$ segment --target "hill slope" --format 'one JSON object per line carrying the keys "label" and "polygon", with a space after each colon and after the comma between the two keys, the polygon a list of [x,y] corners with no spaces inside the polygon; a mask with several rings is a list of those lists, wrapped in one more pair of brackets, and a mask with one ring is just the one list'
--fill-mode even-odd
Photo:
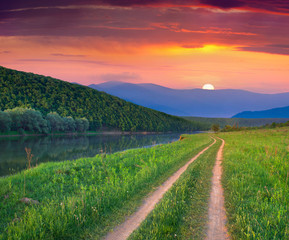
{"label": "hill slope", "polygon": [[199,130],[204,126],[200,123],[193,123],[178,117],[173,116],[133,104],[105,93],[97,91],[87,87],[58,80],[53,78],[31,73],[27,73],[0,67],[0,87],[1,91],[0,100],[0,110],[11,109],[15,107],[30,107],[40,111],[44,114],[51,112],[56,112],[63,116],[82,117],[86,117],[90,123],[90,129],[94,130],[102,128],[117,129],[125,131],[169,131],[192,130]]}
{"label": "hill slope", "polygon": [[232,117],[235,118],[289,118],[289,106],[285,107],[279,108],[268,109],[270,110],[256,111],[245,111],[237,114]]}
{"label": "hill slope", "polygon": [[275,94],[260,94],[242,90],[230,89],[216,90],[214,91],[198,89],[172,89],[152,84],[135,84],[120,82],[109,82],[90,86],[89,87],[102,91],[143,106],[147,107],[170,114],[181,116],[218,117],[231,117],[240,112],[247,110],[253,111],[279,107],[288,106],[289,100],[289,93]]}

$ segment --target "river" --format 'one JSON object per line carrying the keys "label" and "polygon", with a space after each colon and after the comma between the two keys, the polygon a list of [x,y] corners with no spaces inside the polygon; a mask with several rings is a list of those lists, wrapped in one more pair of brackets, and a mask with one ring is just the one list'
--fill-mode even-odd
{"label": "river", "polygon": [[30,148],[33,155],[32,162],[32,166],[45,162],[54,162],[68,160],[72,160],[84,157],[92,157],[101,152],[112,153],[128,149],[144,147],[148,147],[153,145],[171,142],[179,139],[180,133],[171,133],[169,134],[159,134],[137,135],[92,135],[70,136],[65,135],[61,136],[21,137],[0,138],[0,176],[10,175],[27,168],[27,162],[25,148]]}

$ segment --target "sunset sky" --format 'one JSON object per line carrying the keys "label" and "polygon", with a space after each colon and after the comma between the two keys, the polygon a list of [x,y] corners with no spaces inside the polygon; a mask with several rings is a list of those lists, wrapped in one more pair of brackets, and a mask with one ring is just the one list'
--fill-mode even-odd
{"label": "sunset sky", "polygon": [[78,82],[85,85],[110,81],[122,81],[136,83],[153,83],[173,88],[200,88],[206,83],[211,83],[218,89],[228,88],[241,89],[264,93],[289,92],[289,1],[285,0],[123,0],[40,0],[12,0],[0,2],[0,65],[6,67],[50,76],[71,82]]}

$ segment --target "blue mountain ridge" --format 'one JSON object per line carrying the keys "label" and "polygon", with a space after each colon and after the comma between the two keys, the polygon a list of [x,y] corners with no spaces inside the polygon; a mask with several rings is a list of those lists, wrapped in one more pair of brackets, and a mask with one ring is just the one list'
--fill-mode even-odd
{"label": "blue mountain ridge", "polygon": [[262,111],[245,111],[237,114],[232,117],[235,118],[289,118],[289,106],[286,107],[269,109]]}
{"label": "blue mountain ridge", "polygon": [[243,111],[261,111],[261,110],[289,106],[289,93],[267,94],[256,93],[248,91],[235,89],[206,90],[200,89],[174,89],[148,83],[142,84],[135,84],[115,81],[113,82],[107,82],[99,84],[91,84],[89,87],[108,93],[134,103],[173,115],[182,116],[216,117],[231,117]]}

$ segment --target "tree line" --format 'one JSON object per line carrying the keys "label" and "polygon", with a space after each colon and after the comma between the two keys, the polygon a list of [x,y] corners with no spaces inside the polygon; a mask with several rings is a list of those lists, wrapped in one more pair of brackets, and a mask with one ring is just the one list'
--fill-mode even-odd
{"label": "tree line", "polygon": [[45,76],[22,72],[0,67],[0,87],[1,91],[0,100],[0,110],[11,109],[18,107],[32,108],[39,111],[45,116],[51,112],[57,112],[60,116],[78,118],[85,117],[89,122],[89,130],[108,129],[115,129],[123,131],[159,131],[157,132],[173,131],[207,130],[211,126],[198,122],[190,121],[160,112],[134,104],[108,94],[83,86],[66,82]]}
{"label": "tree line", "polygon": [[279,123],[283,123],[288,122],[289,118],[216,118],[196,117],[184,117],[185,119],[200,122],[202,122],[211,126],[211,125],[215,124],[219,125],[220,128],[225,128],[225,126],[231,126],[232,128],[237,127],[257,127],[265,125],[272,124],[274,121],[277,125]]}
{"label": "tree line", "polygon": [[238,131],[249,130],[266,129],[271,129],[275,128],[288,127],[289,125],[289,121],[282,123],[278,123],[274,122],[270,124],[266,124],[262,126],[252,127],[240,127],[239,124],[234,124],[233,126],[229,125],[224,126],[226,127],[221,128],[219,124],[214,124],[211,126],[211,130],[215,132],[220,132],[218,131],[225,132],[229,132]]}
{"label": "tree line", "polygon": [[8,109],[4,111],[0,111],[0,130],[2,133],[12,131],[16,131],[20,134],[27,132],[46,134],[56,132],[83,132],[87,131],[89,127],[89,121],[85,118],[62,117],[58,113],[54,112],[50,112],[45,117],[41,112],[31,108],[25,108],[17,107],[12,109]]}

